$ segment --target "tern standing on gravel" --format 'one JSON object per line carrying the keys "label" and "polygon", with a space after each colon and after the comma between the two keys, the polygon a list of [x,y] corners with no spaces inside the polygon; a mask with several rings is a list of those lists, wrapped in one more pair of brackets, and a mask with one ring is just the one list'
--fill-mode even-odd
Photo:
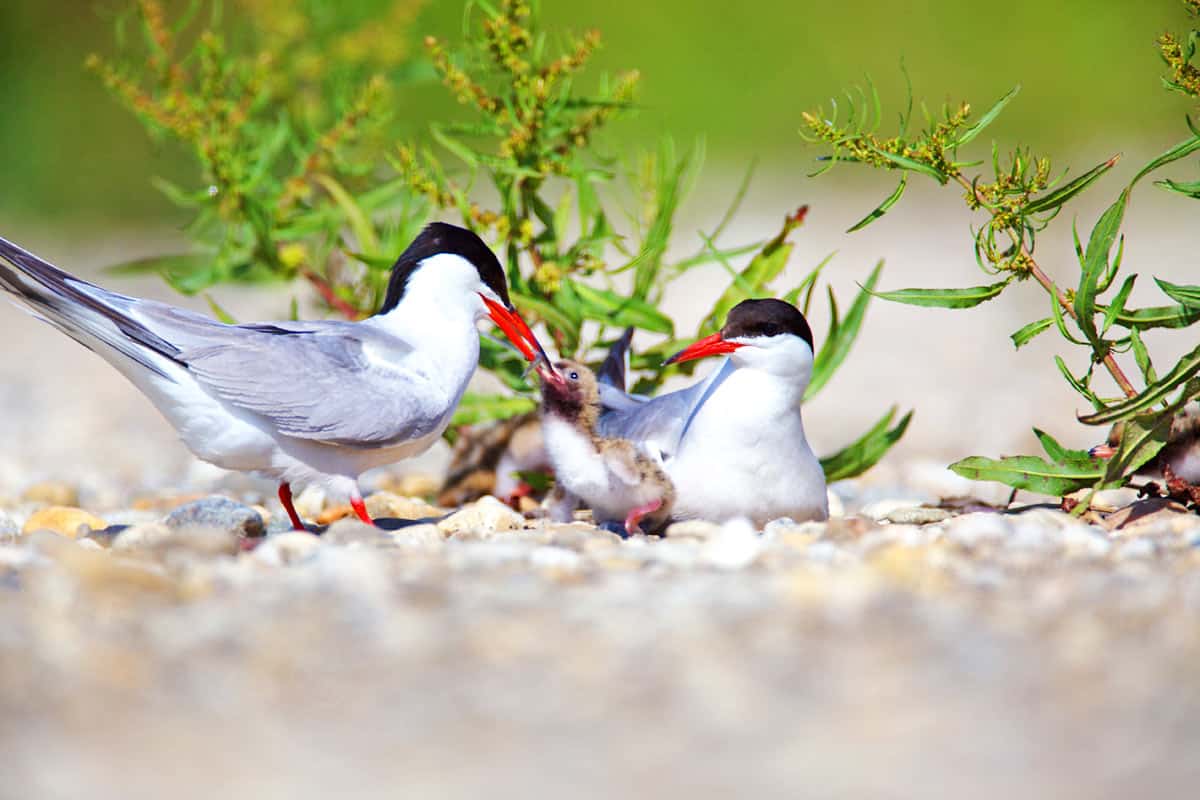
{"label": "tern standing on gravel", "polygon": [[151,400],[197,457],[227,469],[257,473],[279,482],[279,497],[296,529],[304,529],[292,503],[291,484],[316,484],[349,499],[358,517],[370,524],[356,480],[362,472],[421,453],[435,443],[447,427],[479,360],[478,322],[489,316],[530,361],[545,357],[535,337],[510,304],[503,268],[486,244],[470,230],[443,223],[432,223],[413,241],[394,265],[384,304],[378,314],[360,322],[318,321],[227,325],[200,314],[158,302],[115,294],[64,272],[6,240],[0,238],[0,286],[32,312],[106,359]]}
{"label": "tern standing on gravel", "polygon": [[[619,392],[601,394],[607,409],[600,417],[598,427],[600,435],[631,440],[658,455],[676,491],[673,517],[700,518],[720,521],[744,516],[759,525],[786,516],[798,521],[827,519],[828,514],[825,475],[806,438],[801,415],[801,402],[812,375],[814,353],[812,332],[802,313],[789,303],[774,299],[746,300],[734,307],[720,331],[694,343],[668,360],[670,364],[713,355],[729,356],[710,375],[688,388],[642,401]],[[622,354],[614,352],[605,366],[620,362]]]}

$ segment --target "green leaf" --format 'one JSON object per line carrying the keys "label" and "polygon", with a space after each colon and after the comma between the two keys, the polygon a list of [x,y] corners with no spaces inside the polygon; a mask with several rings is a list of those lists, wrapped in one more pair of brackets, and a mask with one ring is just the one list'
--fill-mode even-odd
{"label": "green leaf", "polygon": [[1187,383],[1186,391],[1191,391],[1195,388],[1191,379],[1200,371],[1200,347],[1197,347],[1178,361],[1171,371],[1155,382],[1149,385],[1138,395],[1102,409],[1093,414],[1080,417],[1080,421],[1092,425],[1106,424],[1147,411],[1166,398],[1171,391]]}
{"label": "green leaf", "polygon": [[510,296],[515,306],[524,313],[532,313],[546,322],[555,335],[562,337],[561,348],[565,354],[573,353],[578,345],[580,330],[580,320],[572,318],[556,304],[536,296],[517,291],[511,291]]}
{"label": "green leaf", "polygon": [[493,420],[504,419],[533,410],[537,405],[531,398],[491,394],[468,393],[464,394],[455,412],[451,422],[452,426],[470,425]]}
{"label": "green leaf", "polygon": [[1146,330],[1156,328],[1170,328],[1174,329],[1188,327],[1200,319],[1200,309],[1189,309],[1183,306],[1159,306],[1118,312],[1115,317],[1116,323],[1130,329]]}
{"label": "green leaf", "polygon": [[1191,309],[1200,309],[1200,286],[1186,286],[1174,284],[1167,281],[1155,278],[1155,282],[1166,295],[1177,302],[1182,306]]}
{"label": "green leaf", "polygon": [[225,277],[215,257],[210,254],[189,254],[144,258],[109,266],[104,271],[119,275],[136,275],[152,273],[158,274],[175,290],[187,295],[194,295],[222,281]]}
{"label": "green leaf", "polygon": [[884,201],[861,220],[849,228],[846,232],[851,233],[862,229],[882,216],[892,207],[896,204],[902,196],[906,186],[908,174],[906,173],[901,176],[900,181],[895,189]]}
{"label": "green leaf", "polygon": [[1061,357],[1056,355],[1054,358],[1056,365],[1062,375],[1072,387],[1078,393],[1086,399],[1097,409],[1103,408],[1103,403],[1095,393],[1089,388],[1088,383],[1090,380],[1090,372],[1084,380],[1076,378]]}
{"label": "green leaf", "polygon": [[1102,275],[1108,270],[1110,253],[1120,228],[1129,194],[1127,189],[1101,216],[1091,232],[1081,267],[1081,275],[1074,301],[1074,307],[1077,324],[1089,342],[1096,348],[1099,343],[1099,337],[1094,318],[1096,311],[1095,302],[1097,290]]}
{"label": "green leaf", "polygon": [[1130,183],[1130,188],[1148,174],[1167,164],[1183,158],[1200,149],[1200,136],[1194,136],[1181,142],[1154,159],[1141,169]]}
{"label": "green leaf", "polygon": [[710,333],[720,328],[732,308],[744,300],[759,296],[767,292],[767,287],[782,271],[786,265],[794,246],[781,237],[791,228],[785,223],[785,232],[766,243],[754,257],[746,268],[734,275],[734,280],[718,299],[702,323],[700,329],[702,334]]}
{"label": "green leaf", "polygon": [[312,178],[327,191],[341,210],[355,236],[359,250],[367,256],[372,257],[379,255],[379,243],[373,226],[363,210],[349,193],[332,176],[317,174]]}
{"label": "green leaf", "polygon": [[1101,333],[1107,332],[1118,316],[1124,310],[1126,302],[1138,275],[1134,274],[1127,277],[1118,291],[1114,298],[1104,310],[1104,321]]}
{"label": "green leaf", "polygon": [[1047,317],[1030,323],[1024,326],[1009,336],[1017,349],[1018,349],[1054,324],[1054,317]]}
{"label": "green leaf", "polygon": [[954,143],[953,147],[956,149],[970,142],[994,121],[1007,105],[1019,92],[1021,87],[1017,85],[995,103],[975,124],[964,130]]}
{"label": "green leaf", "polygon": [[924,174],[935,179],[941,184],[945,185],[950,180],[950,176],[944,174],[928,164],[908,157],[896,154],[877,148],[872,148],[875,152],[904,169]]}
{"label": "green leaf", "polygon": [[1008,278],[995,284],[957,289],[931,289],[909,288],[885,292],[872,292],[873,295],[885,300],[918,306],[957,309],[974,307],[999,295],[1013,279]]}
{"label": "green leaf", "polygon": [[1087,451],[1067,449],[1063,446],[1049,434],[1035,427],[1033,431],[1047,455],[1055,463],[1068,463],[1077,465],[1100,466],[1102,462],[1091,456]]}
{"label": "green leaf", "polygon": [[228,325],[233,325],[237,324],[236,319],[220,305],[209,293],[205,293],[204,296],[210,308],[214,315],[219,321]]}
{"label": "green leaf", "polygon": [[1130,335],[1131,348],[1137,365],[1143,377],[1144,382],[1148,385],[1157,381],[1157,375],[1146,347],[1140,333],[1137,328],[1130,328]]}
{"label": "green leaf", "polygon": [[1077,463],[1055,464],[1035,456],[1014,456],[995,459],[973,455],[948,466],[953,472],[972,480],[999,482],[1010,487],[1058,497],[1092,486],[1103,477],[1105,466],[1097,460],[1094,466]]}
{"label": "green leaf", "polygon": [[897,412],[897,408],[893,407],[872,428],[851,444],[839,451],[820,460],[827,482],[833,482],[858,476],[877,463],[903,435],[911,420],[913,412],[906,413],[894,427],[889,427]]}
{"label": "green leaf", "polygon": [[1155,181],[1155,185],[1170,191],[1184,195],[1193,198],[1200,199],[1200,181],[1190,182],[1178,182],[1168,179]]}
{"label": "green leaf", "polygon": [[816,396],[833,375],[849,353],[861,327],[874,288],[878,281],[883,265],[882,260],[875,267],[839,325],[835,305],[831,318],[829,334],[814,359],[811,379],[804,395],[806,401]]}
{"label": "green leaf", "polygon": [[586,318],[621,327],[632,326],[649,331],[666,334],[670,336],[674,333],[673,321],[650,304],[633,297],[624,297],[610,290],[597,289],[565,278],[564,283],[570,283],[573,290],[579,298],[583,314]]}
{"label": "green leaf", "polygon": [[1169,436],[1175,408],[1164,413],[1153,415],[1147,415],[1126,419],[1123,424],[1121,441],[1117,453],[1107,462],[1104,480],[1105,485],[1121,485],[1126,475],[1130,475],[1154,457],[1166,444]]}
{"label": "green leaf", "polygon": [[1104,174],[1114,167],[1120,156],[1115,156],[1107,161],[1100,164],[1066,184],[1032,200],[1024,209],[1026,213],[1043,213],[1057,210],[1067,202],[1088,187]]}

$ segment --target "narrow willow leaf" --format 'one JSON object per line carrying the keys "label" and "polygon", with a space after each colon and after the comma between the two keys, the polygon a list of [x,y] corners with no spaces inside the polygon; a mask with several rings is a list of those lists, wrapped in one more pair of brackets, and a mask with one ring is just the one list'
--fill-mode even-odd
{"label": "narrow willow leaf", "polygon": [[1116,454],[1107,463],[1103,484],[1119,486],[1123,483],[1125,476],[1133,473],[1156,455],[1166,444],[1170,431],[1175,408],[1160,414],[1129,418],[1124,421],[1121,440]]}
{"label": "narrow willow leaf", "polygon": [[[833,251],[828,255],[807,274],[800,284],[785,294],[782,299],[792,305],[800,305],[801,311],[807,316],[809,312],[812,296],[818,279],[823,270],[833,258],[837,251]],[[800,304],[800,297],[803,293],[804,301]]]}
{"label": "narrow willow leaf", "polygon": [[1074,302],[1076,322],[1088,341],[1096,347],[1099,342],[1099,334],[1095,324],[1096,295],[1101,276],[1108,270],[1110,253],[1122,221],[1129,194],[1127,189],[1101,216],[1091,232],[1081,267],[1081,275]]}
{"label": "narrow willow leaf", "polygon": [[1150,307],[1123,311],[1116,315],[1116,323],[1130,329],[1146,330],[1156,328],[1170,328],[1174,329],[1188,327],[1200,319],[1200,309],[1191,309],[1179,305],[1171,306]]}
{"label": "narrow willow leaf", "polygon": [[1021,86],[1017,85],[996,102],[976,123],[968,128],[958,137],[953,146],[957,148],[967,144],[975,138],[996,119],[1007,105],[1019,93]]}
{"label": "narrow willow leaf", "polygon": [[531,398],[500,395],[465,393],[462,398],[453,416],[451,426],[457,426],[475,424],[482,422],[507,418],[533,410],[537,406]]}
{"label": "narrow willow leaf", "polygon": [[1174,284],[1161,279],[1155,278],[1155,282],[1167,296],[1189,309],[1200,309],[1200,286],[1186,286]]}
{"label": "narrow willow leaf", "polygon": [[1174,146],[1154,159],[1141,169],[1130,183],[1130,188],[1148,174],[1167,164],[1183,158],[1200,149],[1200,135],[1197,135]]}
{"label": "narrow willow leaf", "polygon": [[579,342],[580,319],[573,319],[561,308],[562,304],[552,303],[539,297],[513,290],[510,294],[514,304],[519,310],[527,314],[532,313],[546,322],[556,336],[561,337],[560,348],[566,353],[573,353]]}
{"label": "narrow willow leaf", "polygon": [[941,184],[945,185],[950,180],[949,176],[944,174],[933,167],[920,161],[904,156],[896,154],[874,147],[875,152],[904,169],[924,174],[936,180]]}
{"label": "narrow willow leaf", "polygon": [[873,295],[885,300],[919,306],[958,309],[976,306],[999,295],[1010,282],[1011,277],[995,284],[957,289],[931,289],[909,288],[885,292],[872,292]]}
{"label": "narrow willow leaf", "polygon": [[848,354],[854,343],[860,330],[874,288],[878,281],[883,265],[882,260],[875,267],[842,320],[838,323],[835,305],[831,294],[831,305],[835,310],[831,318],[831,323],[829,335],[814,359],[811,379],[804,395],[805,401],[815,397],[836,371]]}
{"label": "narrow willow leaf", "polygon": [[1124,310],[1126,302],[1138,275],[1134,274],[1127,277],[1113,299],[1104,310],[1104,321],[1101,333],[1107,332],[1118,316]]}
{"label": "narrow willow leaf", "polygon": [[862,229],[884,215],[890,208],[896,204],[902,196],[905,189],[908,177],[907,173],[902,175],[900,180],[894,191],[878,206],[865,217],[846,230],[848,234]]}
{"label": "narrow willow leaf", "polygon": [[903,435],[911,420],[913,412],[906,413],[894,427],[889,427],[897,411],[897,407],[893,407],[876,424],[861,437],[845,448],[820,460],[827,482],[831,482],[856,477],[877,463]]}
{"label": "narrow willow leaf", "polygon": [[793,245],[776,237],[770,241],[754,256],[749,265],[739,273],[735,273],[733,281],[719,298],[701,325],[701,333],[710,333],[718,329],[724,322],[730,310],[744,300],[759,296],[767,291],[767,287],[782,271],[786,265],[792,251]]}
{"label": "narrow willow leaf", "polygon": [[1104,476],[1104,466],[1097,461],[1096,466],[1079,464],[1055,464],[1035,456],[1014,456],[995,459],[978,456],[972,456],[952,464],[948,467],[956,473],[971,480],[998,482],[1014,488],[1059,497],[1093,485]]}
{"label": "narrow willow leaf", "polygon": [[1148,385],[1157,382],[1157,375],[1150,356],[1139,331],[1137,328],[1130,328],[1130,335],[1131,347],[1137,365],[1143,377],[1144,382]]}
{"label": "narrow willow leaf", "polygon": [[1114,156],[1064,185],[1031,201],[1023,210],[1027,213],[1043,213],[1057,210],[1067,202],[1089,186],[1105,173],[1109,171],[1119,161],[1119,156]]}
{"label": "narrow willow leaf", "polygon": [[1192,182],[1178,182],[1168,179],[1155,181],[1155,185],[1170,191],[1184,195],[1193,198],[1200,199],[1200,181]]}
{"label": "narrow willow leaf", "polygon": [[1088,451],[1068,449],[1063,446],[1049,434],[1035,427],[1033,431],[1047,455],[1054,462],[1058,464],[1067,464],[1097,468],[1103,468],[1103,462],[1089,455]]}
{"label": "narrow willow leaf", "polygon": [[1200,370],[1200,346],[1178,361],[1171,371],[1155,382],[1148,385],[1140,394],[1086,416],[1080,417],[1080,421],[1086,424],[1097,425],[1110,423],[1148,410],[1166,398],[1171,391],[1191,380]]}
{"label": "narrow willow leaf", "polygon": [[218,303],[212,295],[206,292],[204,297],[214,315],[219,321],[228,325],[233,325],[237,324],[236,319]]}
{"label": "narrow willow leaf", "polygon": [[1024,326],[1009,336],[1017,349],[1018,349],[1029,342],[1039,334],[1051,327],[1054,323],[1054,317],[1047,317],[1030,323]]}
{"label": "narrow willow leaf", "polygon": [[1086,399],[1098,410],[1103,408],[1104,404],[1099,398],[1089,387],[1086,381],[1076,378],[1067,366],[1065,362],[1061,357],[1056,355],[1055,360],[1056,365],[1063,376],[1074,389],[1082,396]]}
{"label": "narrow willow leaf", "polygon": [[624,297],[610,290],[594,288],[571,280],[572,289],[580,299],[583,316],[603,323],[621,327],[633,326],[645,330],[670,335],[674,333],[673,321],[650,304],[633,297]]}
{"label": "narrow willow leaf", "polygon": [[338,182],[328,175],[318,174],[312,177],[318,183],[329,193],[343,213],[357,241],[359,250],[368,256],[377,256],[379,252],[379,245],[374,227],[363,210],[349,193]]}

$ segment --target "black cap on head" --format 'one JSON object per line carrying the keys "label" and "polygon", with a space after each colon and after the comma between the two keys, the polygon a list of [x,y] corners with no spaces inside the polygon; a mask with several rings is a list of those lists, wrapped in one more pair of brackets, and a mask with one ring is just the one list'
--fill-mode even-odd
{"label": "black cap on head", "polygon": [[403,297],[409,278],[425,259],[443,253],[457,255],[474,265],[479,274],[481,281],[495,292],[506,306],[511,306],[505,274],[496,256],[478,235],[468,229],[442,222],[432,222],[426,226],[401,255],[393,267],[385,299],[379,313],[385,313],[395,308]]}
{"label": "black cap on head", "polygon": [[744,337],[766,337],[784,334],[790,334],[800,337],[813,349],[813,338],[811,330],[803,314],[793,305],[778,299],[751,299],[740,302],[729,313],[724,326],[721,330],[721,338],[726,340]]}

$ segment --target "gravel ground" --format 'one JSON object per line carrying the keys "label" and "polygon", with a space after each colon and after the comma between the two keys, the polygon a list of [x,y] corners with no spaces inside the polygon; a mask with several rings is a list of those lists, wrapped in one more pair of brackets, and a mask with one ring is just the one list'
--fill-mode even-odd
{"label": "gravel ground", "polygon": [[[284,532],[270,486],[197,464],[151,407],[103,363],[47,327],[0,309],[0,584],[0,798],[428,796],[576,796],[1031,797],[1082,798],[1190,796],[1200,776],[1200,518],[1177,508],[1146,505],[1082,521],[1038,505],[1004,515],[961,504],[931,509],[947,496],[999,502],[1004,492],[957,479],[942,466],[955,457],[1027,450],[1034,421],[1076,446],[1099,438],[1071,422],[1076,403],[1049,365],[1049,337],[1014,355],[1004,336],[1044,309],[1032,291],[961,316],[879,305],[848,365],[805,415],[818,452],[842,446],[893,403],[918,409],[911,431],[895,454],[864,478],[833,487],[843,514],[827,524],[774,523],[762,532],[696,523],[672,528],[667,537],[620,540],[585,523],[554,527],[486,500],[455,515],[400,495],[425,494],[446,453],[369,477],[378,514],[408,521],[386,533],[338,520],[321,538]],[[856,199],[843,209],[815,210],[795,270],[838,247],[838,290],[850,291],[879,253],[889,254],[885,286],[979,284],[959,240],[936,246],[916,215],[847,245],[836,234],[874,203]],[[85,275],[96,265],[171,247],[149,237],[76,243],[13,236]],[[1132,239],[1126,259],[1186,264],[1167,216],[1161,237]],[[270,292],[218,294],[240,319],[263,318],[285,305]],[[342,513],[309,494],[300,503],[309,518]],[[121,282],[124,292],[167,298],[157,282]],[[174,510],[212,492],[234,500],[226,505]],[[678,301],[681,327],[704,310],[686,296]],[[1164,211],[1148,203],[1131,208],[1131,222]],[[697,292],[722,280],[707,272]],[[754,234],[775,228],[766,215]]]}

